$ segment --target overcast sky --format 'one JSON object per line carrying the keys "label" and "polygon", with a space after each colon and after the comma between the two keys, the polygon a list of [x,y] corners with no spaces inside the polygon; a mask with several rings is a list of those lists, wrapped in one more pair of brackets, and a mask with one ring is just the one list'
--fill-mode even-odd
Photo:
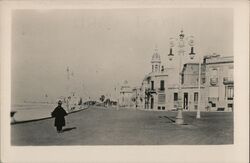
{"label": "overcast sky", "polygon": [[82,10],[17,10],[13,12],[12,23],[12,95],[14,103],[25,100],[41,100],[47,93],[50,98],[56,99],[59,96],[65,94],[67,77],[66,72],[67,65],[74,74],[74,86],[79,90],[84,90],[80,94],[94,98],[99,98],[101,94],[112,94],[116,86],[127,80],[131,86],[139,86],[144,76],[151,71],[151,66],[150,61],[156,44],[163,63],[165,67],[172,67],[177,64],[175,59],[171,64],[167,59],[167,55],[169,52],[169,37],[177,37],[182,28],[186,36],[193,35],[195,39],[195,52],[199,55],[206,55],[214,52],[226,56],[233,56],[233,15],[232,10],[226,9],[107,9],[103,10],[97,9]]}

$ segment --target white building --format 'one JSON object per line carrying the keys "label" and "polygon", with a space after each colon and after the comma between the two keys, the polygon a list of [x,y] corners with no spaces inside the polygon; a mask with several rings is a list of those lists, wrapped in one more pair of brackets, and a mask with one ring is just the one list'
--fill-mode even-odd
{"label": "white building", "polygon": [[134,106],[136,104],[133,101],[132,97],[133,95],[133,91],[131,87],[129,85],[127,80],[126,79],[123,83],[122,87],[121,85],[120,95],[118,101],[118,105],[121,107],[129,107],[129,108]]}
{"label": "white building", "polygon": [[[170,110],[177,109],[178,103],[179,101],[184,111],[196,111],[198,108],[202,111],[233,111],[233,90],[234,86],[233,77],[233,57],[222,57],[219,55],[215,55],[205,56],[200,68],[199,63],[184,63],[181,74],[181,91],[178,90],[179,86],[179,74],[177,68],[164,68],[159,54],[157,49],[154,50],[151,62],[151,72],[144,77],[140,87],[132,89],[126,85],[122,87],[122,98],[126,99],[127,106],[133,106],[148,110]],[[198,98],[200,92],[201,97],[200,106],[198,106]],[[199,88],[199,67],[201,72],[200,81],[200,91]],[[178,93],[181,93],[181,99],[178,99]],[[130,98],[134,100],[129,100]]]}

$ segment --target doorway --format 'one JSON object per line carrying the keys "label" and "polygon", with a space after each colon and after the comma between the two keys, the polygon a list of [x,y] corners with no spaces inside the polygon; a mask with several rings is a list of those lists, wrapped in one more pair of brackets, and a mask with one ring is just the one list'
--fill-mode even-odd
{"label": "doorway", "polygon": [[182,109],[187,110],[188,110],[188,93],[186,91],[184,94],[184,102],[183,100],[184,104],[183,106],[185,107]]}
{"label": "doorway", "polygon": [[149,108],[153,109],[154,105],[154,98],[151,98],[151,107]]}

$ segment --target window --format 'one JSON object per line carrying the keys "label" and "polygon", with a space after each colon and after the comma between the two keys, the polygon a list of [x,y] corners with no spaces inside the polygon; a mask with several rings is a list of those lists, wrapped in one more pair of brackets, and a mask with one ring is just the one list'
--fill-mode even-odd
{"label": "window", "polygon": [[159,94],[158,97],[158,103],[162,103],[160,104],[165,103],[165,94]]}
{"label": "window", "polygon": [[154,71],[154,66],[152,64],[152,71]]}
{"label": "window", "polygon": [[161,80],[160,83],[160,90],[164,90],[165,89],[164,86],[165,82],[164,84],[164,80]]}
{"label": "window", "polygon": [[228,86],[230,87],[227,87],[227,99],[229,100],[233,100],[234,95],[234,91],[232,86]]}
{"label": "window", "polygon": [[151,81],[151,88],[153,91],[154,87],[154,81]]}
{"label": "window", "polygon": [[217,108],[217,111],[224,111],[226,109],[224,107],[221,107]]}
{"label": "window", "polygon": [[161,66],[161,71],[164,71],[164,66]]}
{"label": "window", "polygon": [[228,109],[231,111],[233,111],[233,104],[228,104]]}
{"label": "window", "polygon": [[194,102],[198,102],[198,92],[194,92]]}
{"label": "window", "polygon": [[161,110],[161,108],[162,107],[158,106],[158,110]]}
{"label": "window", "polygon": [[178,101],[178,93],[174,93],[174,101]]}
{"label": "window", "polygon": [[162,110],[165,110],[165,107],[163,105]]}
{"label": "window", "polygon": [[204,76],[202,79],[202,84],[205,84],[206,82],[206,78]]}
{"label": "window", "polygon": [[181,76],[181,84],[184,84],[184,73],[182,73]]}
{"label": "window", "polygon": [[214,69],[212,69],[210,73],[211,73],[210,76],[211,74],[210,79],[210,85],[212,86],[216,86],[218,83],[218,71],[215,67]]}

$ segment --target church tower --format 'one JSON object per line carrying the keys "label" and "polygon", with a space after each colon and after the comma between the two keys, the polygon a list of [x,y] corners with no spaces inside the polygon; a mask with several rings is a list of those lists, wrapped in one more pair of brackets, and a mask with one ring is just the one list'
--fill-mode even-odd
{"label": "church tower", "polygon": [[161,68],[161,60],[160,55],[159,55],[157,46],[156,46],[153,54],[151,62],[152,68],[152,72],[160,72]]}

